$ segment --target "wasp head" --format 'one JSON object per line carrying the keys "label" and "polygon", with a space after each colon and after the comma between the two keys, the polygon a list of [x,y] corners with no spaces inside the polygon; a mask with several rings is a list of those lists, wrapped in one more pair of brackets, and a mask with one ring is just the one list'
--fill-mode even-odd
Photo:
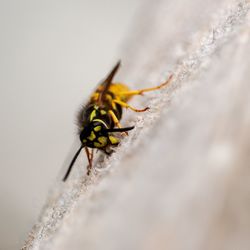
{"label": "wasp head", "polygon": [[114,135],[114,132],[124,132],[132,129],[135,127],[117,128],[107,128],[106,124],[102,121],[97,121],[95,120],[85,125],[80,133],[80,140],[83,146],[86,146],[91,148],[95,148],[104,149],[108,146],[116,145],[119,143],[119,139]]}

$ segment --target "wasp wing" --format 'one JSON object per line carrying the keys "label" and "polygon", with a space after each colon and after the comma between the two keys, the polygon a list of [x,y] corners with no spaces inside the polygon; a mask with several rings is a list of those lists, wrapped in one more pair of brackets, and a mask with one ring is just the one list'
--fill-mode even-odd
{"label": "wasp wing", "polygon": [[115,66],[113,68],[106,78],[102,81],[100,85],[103,86],[103,89],[99,96],[98,101],[98,102],[100,105],[103,101],[103,99],[109,88],[115,75],[117,72],[121,64],[121,63],[120,59]]}

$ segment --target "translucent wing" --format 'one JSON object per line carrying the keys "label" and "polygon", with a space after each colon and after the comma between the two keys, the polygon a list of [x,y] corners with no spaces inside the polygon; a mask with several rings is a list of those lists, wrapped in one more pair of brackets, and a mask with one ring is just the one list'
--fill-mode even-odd
{"label": "translucent wing", "polygon": [[121,63],[120,59],[115,66],[113,68],[106,78],[102,81],[100,85],[104,86],[103,87],[103,89],[99,96],[98,102],[100,105],[103,101],[103,97],[105,96],[105,94],[108,90],[111,84],[113,79],[119,68],[121,64]]}

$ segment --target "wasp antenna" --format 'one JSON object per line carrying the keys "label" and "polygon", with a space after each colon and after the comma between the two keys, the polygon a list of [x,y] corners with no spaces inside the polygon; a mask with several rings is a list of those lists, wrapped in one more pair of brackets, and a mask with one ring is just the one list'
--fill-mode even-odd
{"label": "wasp antenna", "polygon": [[111,132],[124,132],[134,129],[134,126],[130,126],[132,127],[117,128],[107,129],[104,131]]}
{"label": "wasp antenna", "polygon": [[81,146],[76,153],[73,158],[64,177],[63,179],[64,183],[67,179],[69,175],[76,160],[84,146]]}

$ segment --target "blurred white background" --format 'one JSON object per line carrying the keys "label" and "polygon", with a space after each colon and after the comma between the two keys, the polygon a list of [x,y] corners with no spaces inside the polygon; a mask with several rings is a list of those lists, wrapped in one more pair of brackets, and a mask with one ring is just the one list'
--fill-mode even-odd
{"label": "blurred white background", "polygon": [[0,165],[1,169],[0,194],[1,201],[0,212],[0,249],[7,250],[20,248],[37,217],[45,199],[49,188],[57,176],[74,142],[76,128],[74,122],[76,112],[82,102],[86,100],[92,90],[96,85],[107,73],[117,58],[118,49],[127,33],[141,0],[101,0],[74,0],[70,1],[48,0],[41,1],[27,0],[20,1],[16,0],[0,1],[0,25],[1,29],[0,52],[1,79],[0,92],[1,124],[0,122],[1,152]]}

